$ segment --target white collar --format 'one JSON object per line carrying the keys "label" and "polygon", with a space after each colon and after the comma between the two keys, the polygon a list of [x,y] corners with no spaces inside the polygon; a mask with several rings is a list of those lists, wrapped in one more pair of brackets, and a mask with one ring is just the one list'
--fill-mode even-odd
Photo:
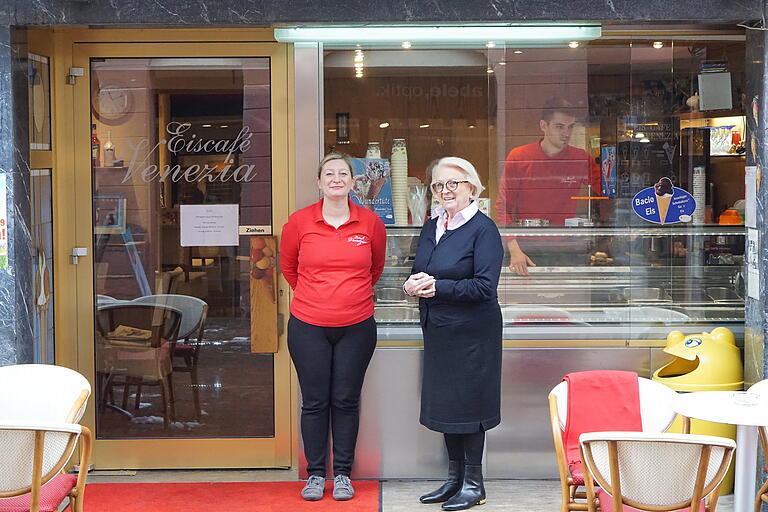
{"label": "white collar", "polygon": [[[455,217],[461,216],[463,219],[468,220],[474,216],[479,210],[479,208],[476,200],[472,200],[468,206],[458,212]],[[447,211],[441,206],[437,206],[432,213],[432,218],[441,217]]]}

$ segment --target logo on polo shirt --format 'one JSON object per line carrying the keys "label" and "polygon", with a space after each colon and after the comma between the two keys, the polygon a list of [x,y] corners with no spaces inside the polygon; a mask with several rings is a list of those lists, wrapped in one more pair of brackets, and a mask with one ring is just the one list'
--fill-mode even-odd
{"label": "logo on polo shirt", "polygon": [[370,243],[370,239],[367,235],[361,234],[356,234],[348,237],[347,241],[356,245],[356,246],[360,246],[365,245]]}

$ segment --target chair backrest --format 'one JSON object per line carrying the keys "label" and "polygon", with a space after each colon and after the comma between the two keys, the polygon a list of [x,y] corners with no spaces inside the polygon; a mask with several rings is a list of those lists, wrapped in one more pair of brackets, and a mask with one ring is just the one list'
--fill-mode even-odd
{"label": "chair backrest", "polygon": [[64,465],[74,452],[81,429],[76,423],[81,419],[91,392],[91,386],[85,377],[73,370],[59,366],[38,364],[0,366],[0,386],[4,391],[0,396],[0,495],[7,496],[23,494],[29,491],[32,484],[32,469],[36,444],[43,449],[41,477],[43,484],[55,475]]}
{"label": "chair backrest", "polygon": [[35,452],[42,449],[41,480],[43,484],[55,476],[66,463],[74,452],[81,429],[78,424],[50,425],[34,425],[24,426],[0,423],[0,480],[0,498],[24,494],[30,491],[33,484],[33,466]]}
{"label": "chair backrest", "polygon": [[175,342],[178,338],[179,328],[182,315],[178,309],[168,306],[156,304],[139,304],[132,302],[127,303],[107,304],[97,309],[96,320],[96,330],[102,339],[110,342],[123,344],[144,345],[157,348],[166,342]]}
{"label": "chair backrest", "polygon": [[[676,414],[673,408],[673,404],[676,394],[672,389],[660,383],[638,376],[639,397],[643,432],[664,432],[674,421]],[[555,395],[557,399],[558,413],[561,430],[564,430],[567,416],[568,400],[568,387],[566,382],[561,382],[551,390],[550,395]]]}
{"label": "chair backrest", "polygon": [[135,298],[131,302],[137,304],[154,304],[171,307],[180,311],[182,315],[181,322],[178,335],[180,339],[186,339],[192,337],[198,333],[204,322],[207,312],[208,304],[204,301],[196,297],[186,295],[170,294],[156,294]]}
{"label": "chair backrest", "polygon": [[620,498],[621,503],[642,510],[670,511],[690,507],[714,491],[721,483],[731,459],[735,444],[733,440],[719,437],[681,434],[634,432],[594,432],[580,435],[580,440],[586,470],[591,474],[597,484],[613,497],[615,510],[623,510],[616,503]]}
{"label": "chair backrest", "polygon": [[87,400],[91,392],[91,387],[87,379],[79,373],[68,368],[53,365],[37,364],[25,364],[0,367],[0,389],[4,390],[0,395],[0,423],[14,422],[45,423],[77,423],[83,415]]}

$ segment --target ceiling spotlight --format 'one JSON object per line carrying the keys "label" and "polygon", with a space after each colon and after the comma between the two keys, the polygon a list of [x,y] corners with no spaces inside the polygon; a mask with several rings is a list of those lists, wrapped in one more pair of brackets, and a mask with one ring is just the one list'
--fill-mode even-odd
{"label": "ceiling spotlight", "polygon": [[384,129],[384,128],[388,128],[390,125],[391,124],[387,122],[383,122],[379,124],[379,128]]}
{"label": "ceiling spotlight", "polygon": [[430,126],[430,124],[426,124],[427,123],[423,124],[421,124],[420,123],[419,128],[429,128]]}
{"label": "ceiling spotlight", "polygon": [[220,124],[220,128],[227,128],[230,126],[226,124],[222,124],[221,126]]}
{"label": "ceiling spotlight", "polygon": [[328,132],[332,132],[331,133],[338,131],[334,128],[330,128],[332,129],[328,129]]}
{"label": "ceiling spotlight", "polygon": [[523,52],[524,51],[517,49],[519,50],[514,50],[514,52],[512,53],[517,54],[522,54]]}
{"label": "ceiling spotlight", "polygon": [[497,44],[493,41],[489,41],[486,43],[486,47],[489,48],[494,48],[496,45]]}
{"label": "ceiling spotlight", "polygon": [[202,124],[202,127],[205,128],[209,128],[213,125],[209,124]]}
{"label": "ceiling spotlight", "polygon": [[355,70],[355,74],[356,78],[363,78],[364,62],[364,53],[362,49],[357,49],[354,53],[353,65]]}
{"label": "ceiling spotlight", "polygon": [[412,43],[409,41],[404,41],[401,43],[401,47],[404,49],[409,49],[412,47]]}
{"label": "ceiling spotlight", "polygon": [[487,73],[490,74],[494,73],[494,70],[490,67],[489,66],[486,70]]}
{"label": "ceiling spotlight", "polygon": [[476,126],[475,124],[469,124],[468,127],[469,129],[473,129],[477,127]]}
{"label": "ceiling spotlight", "polygon": [[499,64],[497,65],[504,66],[507,64],[505,61],[501,61],[497,63]]}
{"label": "ceiling spotlight", "polygon": [[643,143],[650,143],[650,140],[647,138],[643,138],[638,142]]}
{"label": "ceiling spotlight", "polygon": [[572,41],[568,43],[568,45],[569,47],[574,49],[579,47],[580,43],[577,41]]}
{"label": "ceiling spotlight", "polygon": [[652,43],[652,47],[656,49],[659,49],[663,48],[664,44],[662,41],[656,41]]}
{"label": "ceiling spotlight", "polygon": [[635,138],[641,139],[645,138],[645,134],[641,132],[638,132],[634,134]]}

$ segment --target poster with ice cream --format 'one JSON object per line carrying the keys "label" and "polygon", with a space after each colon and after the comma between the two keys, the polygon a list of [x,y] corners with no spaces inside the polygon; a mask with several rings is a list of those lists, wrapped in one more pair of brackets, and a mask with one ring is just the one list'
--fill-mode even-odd
{"label": "poster with ice cream", "polygon": [[632,208],[637,215],[646,221],[658,224],[673,224],[683,222],[690,222],[697,206],[694,198],[689,192],[673,186],[670,178],[664,176],[657,183],[638,192],[632,199]]}
{"label": "poster with ice cream", "polygon": [[354,183],[350,196],[353,202],[376,213],[385,224],[394,224],[395,220],[393,211],[390,167],[388,159],[368,158],[352,158]]}

